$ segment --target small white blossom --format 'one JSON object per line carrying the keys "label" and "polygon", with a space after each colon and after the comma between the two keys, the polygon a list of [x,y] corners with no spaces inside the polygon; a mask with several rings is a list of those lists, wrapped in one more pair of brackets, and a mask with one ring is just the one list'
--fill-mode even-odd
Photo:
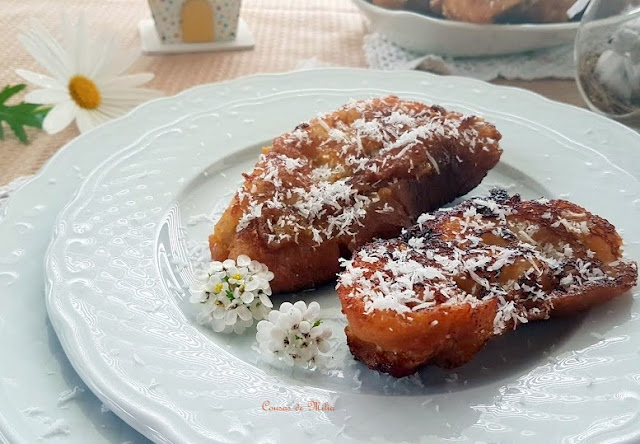
{"label": "small white blossom", "polygon": [[252,261],[247,255],[239,255],[236,261],[228,259],[223,262],[212,261],[207,270],[203,270],[197,273],[196,282],[191,289],[192,295],[189,302],[202,304],[202,311],[197,315],[197,320],[201,325],[210,324],[215,332],[234,333],[239,334],[243,333],[245,329],[253,325],[254,320],[266,319],[269,312],[273,305],[269,297],[272,293],[269,282],[274,278],[273,273],[268,270],[267,266],[257,261]]}
{"label": "small white blossom", "polygon": [[272,310],[268,316],[268,320],[262,320],[257,325],[257,333],[256,337],[261,352],[269,359],[279,359],[291,366],[295,364],[305,367],[312,367],[324,364],[327,357],[321,354],[329,352],[330,346],[327,340],[332,334],[331,329],[322,325],[319,315],[320,307],[317,302],[311,302],[308,307],[304,301],[299,301],[294,304],[284,301],[279,310]]}

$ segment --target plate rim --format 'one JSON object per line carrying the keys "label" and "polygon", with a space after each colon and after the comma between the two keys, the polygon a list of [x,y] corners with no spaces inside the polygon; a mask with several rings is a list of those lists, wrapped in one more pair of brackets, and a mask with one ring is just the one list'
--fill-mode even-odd
{"label": "plate rim", "polygon": [[[51,316],[54,285],[49,277],[49,257],[58,233],[59,220],[77,202],[89,179],[98,173],[102,166],[108,163],[129,147],[132,142],[101,161],[87,176],[85,180],[76,190],[72,198],[59,213],[43,260],[45,264],[44,275],[46,308],[52,324],[66,355],[74,369],[92,392],[114,411],[126,422],[144,435],[158,442],[180,442],[185,437],[172,429],[173,434],[157,435],[154,430],[147,425],[139,422],[138,417],[149,417],[144,414],[144,408],[139,408],[135,415],[113,403],[113,396],[107,396],[109,386],[101,386],[95,382],[91,375],[86,374],[87,366],[83,363],[78,363],[71,357],[75,355],[69,352],[70,344],[66,341],[72,338],[76,349],[80,347],[77,336],[70,334],[63,334],[73,330],[73,324],[63,322],[60,316]],[[50,159],[40,173],[30,180],[25,186],[37,181],[60,152],[71,144],[79,144],[87,134],[114,127],[138,115],[143,115],[147,108],[187,97],[201,89],[230,85],[244,81],[258,81],[285,78],[289,76],[305,76],[309,73],[334,72],[348,74],[368,74],[375,76],[388,77],[406,75],[415,77],[417,82],[420,78],[440,79],[443,77],[428,73],[412,71],[396,71],[392,72],[359,68],[322,68],[307,70],[251,75],[216,83],[198,85],[171,96],[164,97],[147,102],[123,116],[72,140]],[[515,87],[491,84],[480,80],[456,76],[448,76],[452,81],[480,85],[496,92],[507,91],[512,94],[522,94],[547,106],[560,107],[605,122],[609,126],[625,133],[640,141],[640,135],[619,122],[613,121],[590,111],[570,104],[554,101],[534,92]],[[225,102],[224,106],[251,100],[253,98],[244,98],[240,100]],[[139,140],[160,127],[155,127],[140,136]],[[601,150],[595,151],[604,156],[608,162],[616,166]],[[280,93],[287,91],[302,91],[298,88],[290,89],[285,87]],[[188,116],[184,115],[172,121],[178,121]],[[308,88],[303,91],[320,90],[317,88]],[[640,182],[640,177],[632,175],[635,180]],[[175,437],[176,441],[166,438],[166,436]],[[272,96],[267,93],[260,98]],[[98,376],[95,380],[102,381]],[[122,396],[117,397],[122,402]],[[158,424],[163,422],[158,418]]]}

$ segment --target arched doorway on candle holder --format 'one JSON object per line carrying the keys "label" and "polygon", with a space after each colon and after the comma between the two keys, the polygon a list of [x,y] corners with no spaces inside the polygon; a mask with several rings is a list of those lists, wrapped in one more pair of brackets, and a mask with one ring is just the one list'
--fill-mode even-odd
{"label": "arched doorway on candle holder", "polygon": [[181,17],[181,22],[182,40],[187,43],[208,42],[213,41],[215,36],[214,29],[214,15],[212,6],[208,0],[187,0],[182,4]]}

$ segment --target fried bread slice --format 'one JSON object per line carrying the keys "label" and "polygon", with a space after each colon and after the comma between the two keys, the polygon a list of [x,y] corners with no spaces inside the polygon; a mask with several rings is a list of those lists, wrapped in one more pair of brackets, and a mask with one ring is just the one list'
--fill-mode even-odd
{"label": "fried bread slice", "polygon": [[209,240],[212,259],[222,260],[244,254],[267,265],[275,276],[271,284],[274,293],[309,288],[333,279],[339,270],[339,257],[350,257],[352,251],[375,238],[387,238],[399,235],[402,229],[412,225],[421,213],[432,210],[475,188],[500,158],[500,134],[494,126],[475,116],[467,116],[438,107],[390,96],[349,103],[335,112],[320,116],[300,125],[293,131],[276,138],[260,157],[253,171],[245,176],[245,181],[218,222]]}
{"label": "fried bread slice", "polygon": [[569,20],[568,11],[577,0],[538,0],[528,3],[524,3],[514,8],[501,18],[501,21],[510,22],[541,23],[551,23],[566,22]]}
{"label": "fried bread slice", "polygon": [[417,12],[424,13],[429,13],[431,12],[429,4],[430,0],[371,0],[372,4],[385,8],[390,9],[404,9]]}
{"label": "fried bread slice", "polygon": [[349,321],[346,330],[349,347],[354,356],[372,368],[399,377],[409,375],[427,363],[449,369],[466,363],[492,338],[512,330],[525,323],[557,316],[570,315],[623,294],[637,283],[637,263],[622,261],[622,239],[610,223],[579,206],[563,200],[545,200],[523,201],[517,196],[510,197],[503,191],[494,190],[488,198],[473,198],[451,209],[421,216],[416,225],[395,239],[371,242],[355,252],[340,275],[337,287],[343,311]]}
{"label": "fried bread slice", "polygon": [[565,22],[569,20],[567,12],[576,0],[494,0],[490,1],[468,0],[430,0],[431,11],[449,19],[472,23],[485,24],[500,22],[550,23],[557,22]]}
{"label": "fried bread slice", "polygon": [[514,8],[525,4],[529,4],[532,0],[493,0],[489,1],[469,0],[431,0],[430,7],[433,12],[447,18],[454,20],[473,23],[484,24],[494,23],[497,18]]}

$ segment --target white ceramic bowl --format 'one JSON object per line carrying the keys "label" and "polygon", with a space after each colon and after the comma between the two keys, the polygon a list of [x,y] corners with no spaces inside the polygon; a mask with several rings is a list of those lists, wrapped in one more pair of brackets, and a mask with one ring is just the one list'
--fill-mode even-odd
{"label": "white ceramic bowl", "polygon": [[436,18],[404,10],[391,10],[376,6],[365,0],[352,0],[369,20],[371,31],[383,34],[391,41],[411,51],[424,54],[437,54],[455,56],[479,56],[507,54],[551,47],[572,42],[575,38],[579,23],[575,22],[544,24],[497,24],[481,25]]}

